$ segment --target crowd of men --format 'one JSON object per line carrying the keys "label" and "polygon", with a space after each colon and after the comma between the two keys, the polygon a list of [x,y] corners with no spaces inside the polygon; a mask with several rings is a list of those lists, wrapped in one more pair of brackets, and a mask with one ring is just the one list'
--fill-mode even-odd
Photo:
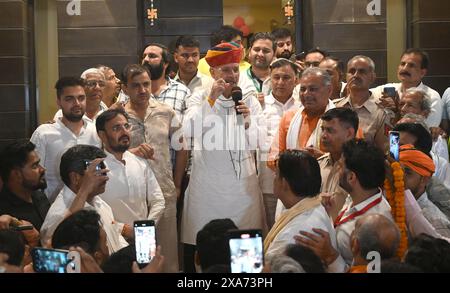
{"label": "crowd of men", "polygon": [[[56,83],[56,103],[60,109],[52,120],[38,127],[29,140],[19,140],[6,145],[0,152],[1,187],[0,198],[0,271],[31,272],[33,268],[30,252],[35,247],[75,250],[81,255],[82,272],[230,272],[231,260],[226,234],[232,229],[259,229],[264,236],[264,272],[368,272],[371,252],[379,254],[382,272],[450,272],[450,179],[448,142],[450,107],[450,87],[442,96],[422,82],[427,73],[429,62],[427,53],[419,49],[407,49],[401,57],[398,68],[399,83],[383,85],[373,88],[376,78],[374,61],[368,56],[354,55],[347,63],[319,48],[300,54],[294,53],[292,33],[284,27],[269,33],[254,33],[244,54],[241,32],[229,26],[224,26],[211,36],[211,48],[201,60],[200,42],[191,36],[179,36],[173,55],[163,44],[151,43],[144,48],[141,63],[127,65],[118,76],[109,66],[101,65],[86,69],[79,77],[61,77]],[[400,134],[399,161],[404,173],[404,204],[409,249],[406,255],[398,256],[401,234],[386,196],[385,181],[396,177],[390,167],[389,131],[396,131]],[[154,259],[145,267],[136,265],[133,222],[152,219],[156,225],[157,250]],[[172,57],[178,66],[173,78],[169,77]],[[19,232],[21,226],[32,227]]]}

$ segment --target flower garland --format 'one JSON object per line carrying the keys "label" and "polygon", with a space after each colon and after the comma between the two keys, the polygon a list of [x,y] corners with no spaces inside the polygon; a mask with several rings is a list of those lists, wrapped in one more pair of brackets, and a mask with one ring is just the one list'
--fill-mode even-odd
{"label": "flower garland", "polygon": [[408,242],[407,239],[407,235],[406,216],[404,204],[405,203],[404,190],[404,173],[399,162],[394,162],[390,165],[393,171],[394,184],[395,192],[393,192],[391,184],[388,179],[385,180],[384,185],[385,190],[387,199],[391,207],[391,212],[394,219],[400,231],[401,235],[400,243],[397,252],[397,257],[402,258],[407,249]]}

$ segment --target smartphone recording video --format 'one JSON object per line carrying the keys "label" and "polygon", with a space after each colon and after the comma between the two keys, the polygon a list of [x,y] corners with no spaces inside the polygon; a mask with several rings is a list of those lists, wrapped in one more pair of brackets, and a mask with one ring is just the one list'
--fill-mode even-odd
{"label": "smartphone recording video", "polygon": [[[101,170],[106,168],[106,166],[102,160],[96,167],[95,170],[97,171],[101,171]],[[85,168],[87,169],[90,165],[92,161],[90,160],[84,160],[85,164]],[[106,174],[101,174],[104,175],[106,176]]]}
{"label": "smartphone recording video", "polygon": [[136,260],[138,264],[148,264],[155,255],[156,249],[156,236],[155,225],[154,221],[150,220],[144,221],[135,221],[134,224],[135,244],[136,256]]}
{"label": "smartphone recording video", "polygon": [[35,272],[40,273],[67,273],[66,268],[69,263],[73,261],[69,256],[68,258],[69,251],[66,250],[48,249],[37,247],[32,249],[31,253],[33,264],[33,268]]}
{"label": "smartphone recording video", "polygon": [[400,146],[399,143],[400,135],[398,131],[391,131],[389,132],[390,150],[390,155],[395,161],[399,161],[399,150]]}
{"label": "smartphone recording video", "polygon": [[387,96],[395,98],[397,94],[396,93],[396,88],[394,87],[385,87],[384,86],[383,91]]}
{"label": "smartphone recording video", "polygon": [[261,230],[232,230],[228,232],[228,238],[230,253],[230,264],[232,273],[260,273],[263,268],[263,242]]}

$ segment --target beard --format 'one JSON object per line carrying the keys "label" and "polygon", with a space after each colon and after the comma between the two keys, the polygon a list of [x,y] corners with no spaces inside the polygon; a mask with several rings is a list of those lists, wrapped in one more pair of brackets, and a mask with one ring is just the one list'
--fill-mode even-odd
{"label": "beard", "polygon": [[[120,153],[122,153],[128,150],[130,146],[130,137],[128,136],[123,136],[119,138],[119,142],[117,143],[108,138],[109,141],[109,145],[112,151]],[[129,138],[128,139],[128,143],[122,144],[120,144],[121,139],[125,137]]]}
{"label": "beard", "polygon": [[24,179],[23,184],[24,187],[30,190],[36,191],[37,190],[42,190],[47,188],[47,183],[45,178],[43,174],[39,179],[39,181],[38,183],[34,183],[31,181]]}
{"label": "beard", "polygon": [[156,64],[144,63],[144,66],[146,66],[150,72],[150,77],[152,81],[155,80],[157,80],[162,77],[162,76],[164,72],[164,65],[162,61],[161,60],[160,64]]}
{"label": "beard", "polygon": [[283,52],[279,54],[280,55],[276,57],[281,58],[289,59],[292,54],[290,51],[283,51]]}
{"label": "beard", "polygon": [[70,111],[68,112],[64,112],[66,111],[62,110],[63,116],[68,120],[72,122],[78,122],[82,119],[84,114],[85,114],[83,110],[81,114],[74,114]]}

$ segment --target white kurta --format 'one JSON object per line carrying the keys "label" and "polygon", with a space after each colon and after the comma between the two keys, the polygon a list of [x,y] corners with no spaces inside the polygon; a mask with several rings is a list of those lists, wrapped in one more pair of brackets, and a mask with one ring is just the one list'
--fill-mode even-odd
{"label": "white kurta", "polygon": [[60,161],[62,156],[66,150],[73,146],[80,144],[92,145],[101,148],[101,143],[96,131],[95,125],[84,120],[84,124],[78,136],[76,135],[62,123],[61,119],[56,119],[56,122],[52,124],[43,124],[38,127],[33,134],[30,140],[32,142],[36,145],[36,150],[41,160],[41,165],[46,168],[46,172],[47,188],[44,190],[51,204],[54,200],[63,186],[63,183],[60,177],[59,171]]}
{"label": "white kurta", "polygon": [[[264,217],[261,193],[258,182],[253,154],[250,150],[255,149],[255,145],[245,145],[245,149],[237,152],[230,148],[230,139],[227,135],[233,136],[237,133],[230,130],[237,124],[236,119],[240,120],[242,117],[235,117],[234,101],[227,101],[221,95],[212,108],[206,99],[208,94],[205,90],[202,94],[193,95],[189,103],[190,107],[186,113],[184,126],[186,137],[193,137],[195,142],[193,154],[193,165],[189,185],[186,191],[183,210],[181,242],[195,245],[197,232],[213,219],[230,218],[241,229],[264,229]],[[257,136],[258,132],[266,133],[264,121],[260,105],[253,92],[248,93],[244,92],[244,101],[252,113],[250,128],[245,131],[247,138],[243,141],[247,143],[250,136]],[[207,143],[214,135],[216,144]],[[236,164],[240,165],[240,169]]]}
{"label": "white kurta", "polygon": [[[110,254],[115,252],[128,245],[128,244],[121,234],[123,228],[123,224],[115,222],[111,209],[107,203],[102,200],[99,196],[95,196],[90,203],[85,202],[84,209],[94,209],[100,216],[100,222],[107,235],[107,245]],[[41,241],[43,245],[49,242],[52,238],[54,232],[58,226],[65,218],[68,214],[71,206],[76,196],[76,194],[68,187],[64,185],[64,187],[50,208],[45,219],[40,231]]]}
{"label": "white kurta", "polygon": [[153,220],[157,223],[162,215],[165,207],[165,201],[160,187],[150,166],[146,160],[138,157],[128,151],[124,152],[123,157],[125,164],[116,159],[111,153],[105,151],[107,156],[104,162],[110,171],[108,174],[109,180],[106,185],[105,191],[101,197],[112,209],[115,219],[120,222],[132,225],[134,221],[148,219]]}
{"label": "white kurta", "polygon": [[269,258],[274,255],[279,255],[283,254],[288,244],[295,244],[294,236],[299,234],[299,231],[305,231],[314,234],[316,233],[311,230],[315,228],[321,229],[329,233],[332,247],[337,250],[335,229],[334,228],[331,220],[324,207],[320,204],[312,209],[308,210],[291,220],[277,235],[270,245],[266,254]]}

